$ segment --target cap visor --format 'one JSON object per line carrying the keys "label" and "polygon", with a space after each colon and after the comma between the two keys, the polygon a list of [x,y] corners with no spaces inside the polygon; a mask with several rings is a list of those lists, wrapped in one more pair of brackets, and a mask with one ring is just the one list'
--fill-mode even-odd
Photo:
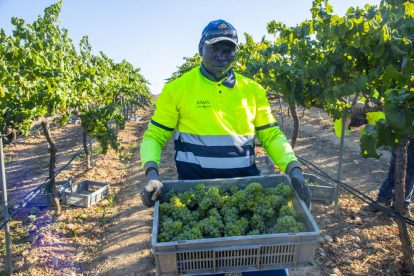
{"label": "cap visor", "polygon": [[211,44],[217,43],[217,42],[226,40],[231,42],[235,44],[237,48],[238,49],[239,49],[239,45],[232,39],[227,37],[216,37],[218,38],[213,38],[209,40],[205,40],[205,43],[210,45]]}

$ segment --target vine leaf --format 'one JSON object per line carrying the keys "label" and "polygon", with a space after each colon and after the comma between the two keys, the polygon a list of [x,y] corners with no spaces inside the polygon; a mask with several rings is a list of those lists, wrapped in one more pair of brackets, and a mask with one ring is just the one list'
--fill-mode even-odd
{"label": "vine leaf", "polygon": [[386,102],[384,105],[384,112],[387,120],[389,124],[392,128],[398,132],[405,132],[405,130],[411,126],[414,119],[414,112],[408,108],[406,107],[401,107],[398,103],[394,102]]}
{"label": "vine leaf", "polygon": [[387,66],[383,75],[382,80],[385,86],[389,86],[391,80],[394,80],[398,82],[398,83],[403,82],[404,82],[404,78],[402,74],[392,65],[391,64]]}
{"label": "vine leaf", "polygon": [[361,155],[364,158],[368,158],[372,157],[378,159],[379,159],[381,155],[378,154],[376,150],[376,141],[375,137],[372,133],[370,134],[366,133],[361,137],[360,141]]}
{"label": "vine leaf", "polygon": [[377,141],[377,146],[384,145],[394,147],[398,147],[401,140],[404,136],[400,137],[399,138],[398,133],[395,133],[388,124],[386,120],[378,120],[376,124],[377,133],[376,137]]}

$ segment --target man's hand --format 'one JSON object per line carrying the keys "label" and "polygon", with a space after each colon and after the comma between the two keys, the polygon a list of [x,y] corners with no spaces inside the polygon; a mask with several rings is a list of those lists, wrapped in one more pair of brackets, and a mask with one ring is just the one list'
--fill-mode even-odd
{"label": "man's hand", "polygon": [[147,176],[147,183],[145,187],[143,189],[140,194],[143,204],[147,207],[151,207],[155,205],[155,201],[159,199],[162,199],[164,194],[163,189],[163,185],[159,179],[158,173],[156,169],[149,171],[148,175]]}
{"label": "man's hand", "polygon": [[303,176],[301,169],[299,167],[295,167],[297,168],[292,169],[290,173],[291,180],[293,188],[295,189],[299,196],[305,203],[307,205],[308,209],[310,208],[311,198],[311,193],[310,189]]}

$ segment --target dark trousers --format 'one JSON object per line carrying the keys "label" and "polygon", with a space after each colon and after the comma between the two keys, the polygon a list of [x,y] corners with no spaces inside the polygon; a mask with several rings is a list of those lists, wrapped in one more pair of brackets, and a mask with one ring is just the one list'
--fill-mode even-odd
{"label": "dark trousers", "polygon": [[[405,207],[410,204],[413,191],[414,177],[414,138],[409,143],[407,150],[407,165],[405,183],[405,198],[404,205]],[[390,202],[395,199],[394,188],[395,161],[396,157],[395,148],[391,148],[392,157],[391,155],[390,165],[387,177],[384,181],[382,185],[379,190],[378,196],[383,200]]]}

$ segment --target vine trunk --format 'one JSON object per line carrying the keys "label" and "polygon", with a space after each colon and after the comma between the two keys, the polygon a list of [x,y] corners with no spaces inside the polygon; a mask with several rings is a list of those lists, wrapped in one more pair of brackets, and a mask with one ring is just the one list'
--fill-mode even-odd
{"label": "vine trunk", "polygon": [[[406,175],[407,153],[407,148],[409,140],[406,138],[401,141],[401,146],[396,148],[396,153],[395,174],[394,178],[395,182],[395,203],[396,211],[402,214],[403,212],[403,206],[405,198],[405,181]],[[414,269],[414,259],[413,261],[414,252],[405,221],[401,217],[396,217],[397,222],[399,230],[399,235],[402,245],[403,258],[403,262],[404,272],[411,273]]]}
{"label": "vine trunk", "polygon": [[293,133],[291,141],[291,146],[293,150],[294,147],[298,136],[300,124],[299,119],[297,113],[297,111],[296,104],[294,103],[289,106],[290,108],[291,113],[294,123]]}
{"label": "vine trunk", "polygon": [[50,155],[49,172],[50,185],[50,189],[52,196],[55,208],[56,215],[59,216],[61,212],[60,208],[60,204],[56,191],[55,178],[54,178],[56,163],[56,157],[57,151],[55,143],[53,139],[52,138],[50,131],[50,124],[47,120],[46,122],[42,122],[42,124],[45,136],[48,143],[49,147],[48,147]]}
{"label": "vine trunk", "polygon": [[279,99],[279,103],[281,115],[282,129],[283,133],[286,135],[284,123],[284,117],[283,112],[284,112],[282,107],[280,97]]}
{"label": "vine trunk", "polygon": [[87,170],[90,170],[92,168],[91,161],[91,157],[89,152],[87,139],[87,135],[84,131],[83,134],[83,143],[84,151],[86,156]]}

